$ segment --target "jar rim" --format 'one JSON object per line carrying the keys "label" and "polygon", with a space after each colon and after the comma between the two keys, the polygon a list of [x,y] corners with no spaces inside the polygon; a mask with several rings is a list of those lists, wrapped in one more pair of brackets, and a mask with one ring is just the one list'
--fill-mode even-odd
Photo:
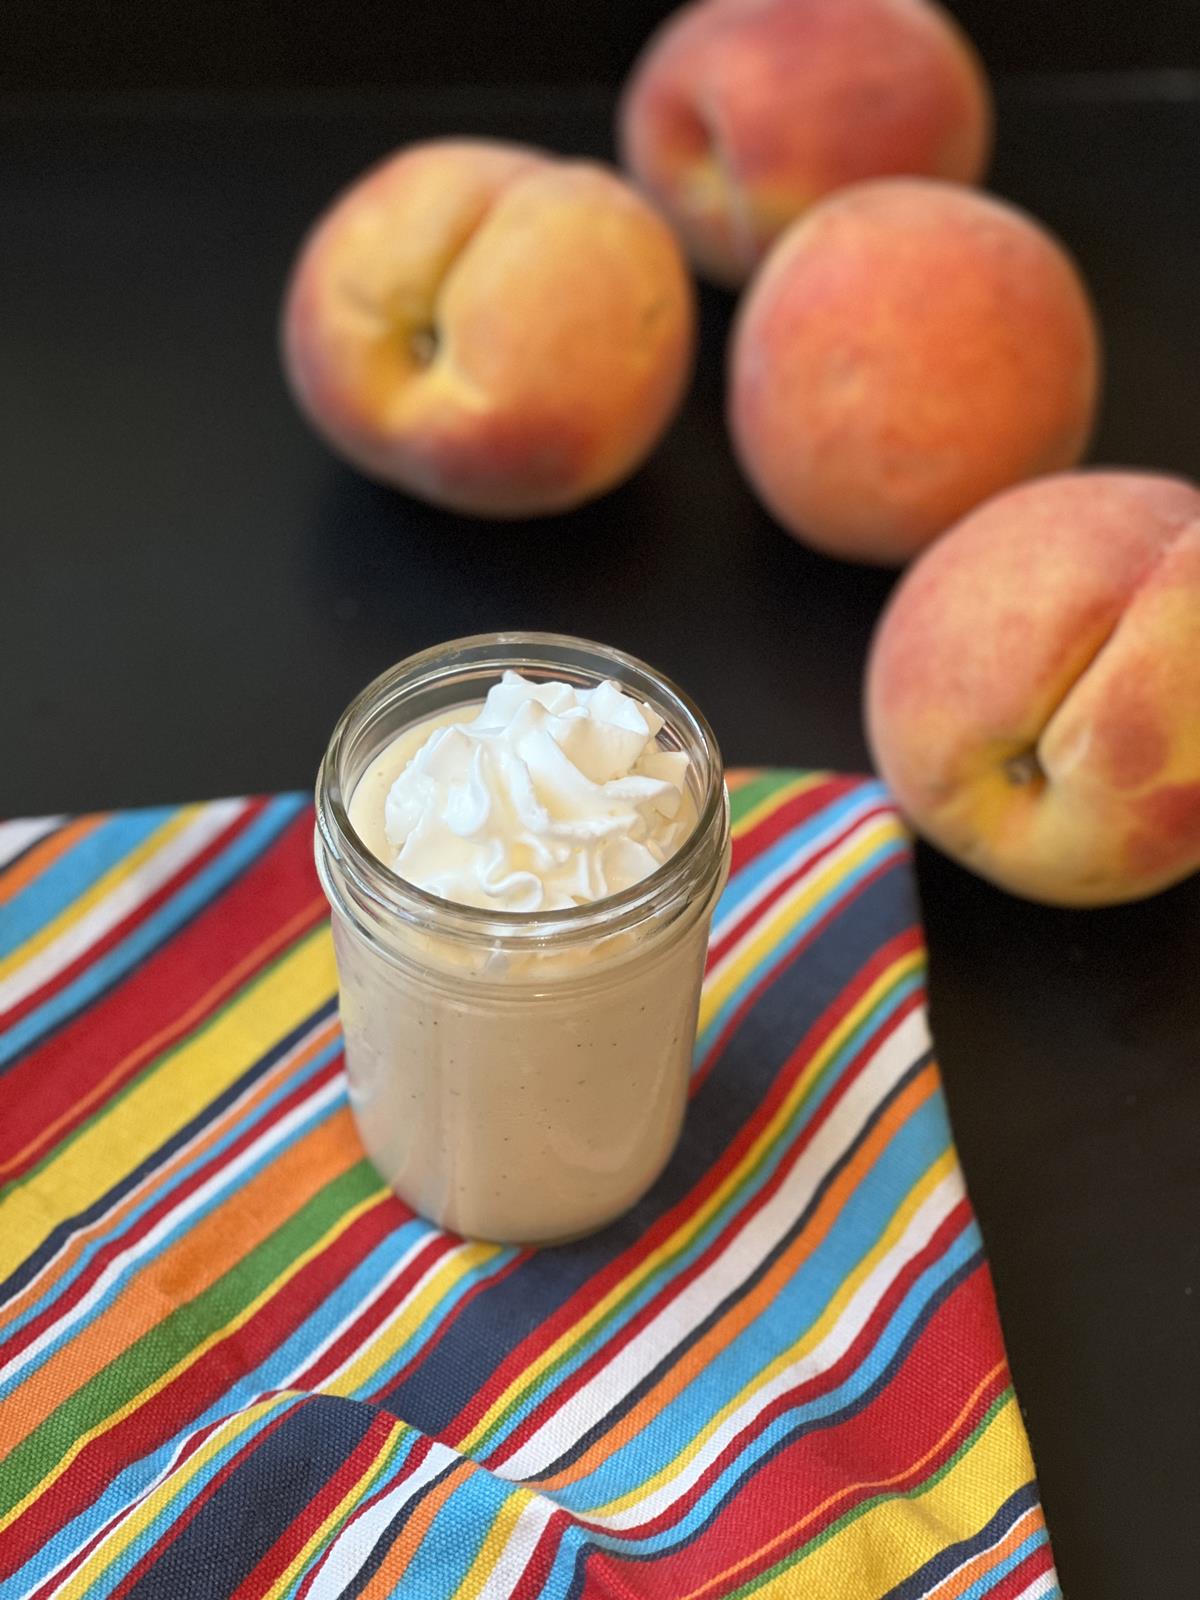
{"label": "jar rim", "polygon": [[[412,654],[377,676],[350,702],[336,724],[319,771],[316,791],[318,839],[328,857],[342,868],[357,900],[366,902],[373,911],[445,937],[488,944],[500,949],[558,946],[635,927],[685,896],[723,862],[729,838],[729,811],[722,760],[714,732],[696,703],[670,679],[632,654],[581,637],[542,631],[508,631],[460,637]],[[696,825],[677,850],[645,878],[621,891],[583,905],[549,911],[516,911],[470,906],[440,897],[404,879],[370,850],[349,821],[349,798],[342,788],[342,762],[351,739],[383,697],[409,684],[414,692],[458,665],[484,670],[552,669],[561,653],[588,654],[625,672],[626,676],[650,687],[678,737],[686,730],[705,757],[704,789],[698,799]],[[564,660],[563,669],[578,676],[581,669]],[[608,675],[621,682],[618,670]]]}

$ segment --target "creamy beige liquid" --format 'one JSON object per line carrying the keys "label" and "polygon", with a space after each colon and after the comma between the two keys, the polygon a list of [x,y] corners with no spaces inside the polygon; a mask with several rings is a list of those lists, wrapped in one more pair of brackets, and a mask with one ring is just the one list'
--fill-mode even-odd
{"label": "creamy beige liquid", "polygon": [[[351,1101],[366,1148],[385,1178],[415,1209],[459,1233],[503,1242],[559,1241],[591,1230],[623,1212],[645,1192],[672,1153],[683,1117],[712,903],[694,909],[662,934],[574,952],[571,960],[548,966],[532,961],[466,966],[461,956],[424,939],[403,965],[385,959],[335,920]],[[461,708],[401,733],[365,770],[350,799],[349,818],[360,839],[389,866],[395,853],[384,832],[384,801],[396,778],[436,726],[470,717],[473,708]]]}

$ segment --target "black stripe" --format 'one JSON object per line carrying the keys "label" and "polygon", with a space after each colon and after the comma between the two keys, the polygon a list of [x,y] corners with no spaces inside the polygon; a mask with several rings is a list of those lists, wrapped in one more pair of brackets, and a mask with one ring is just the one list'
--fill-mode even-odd
{"label": "black stripe", "polygon": [[377,1412],[354,1401],[319,1395],[309,1398],[258,1443],[136,1582],[127,1600],[214,1600],[215,1596],[232,1594],[302,1511],[316,1501],[376,1420]]}
{"label": "black stripe", "polygon": [[179,1150],[218,1114],[234,1102],[249,1086],[266,1073],[320,1023],[336,1012],[336,1000],[330,1000],[311,1014],[219,1095],[209,1102],[193,1119],[156,1149],[87,1208],[60,1223],[0,1286],[0,1305],[20,1290],[76,1231],[96,1220]]}

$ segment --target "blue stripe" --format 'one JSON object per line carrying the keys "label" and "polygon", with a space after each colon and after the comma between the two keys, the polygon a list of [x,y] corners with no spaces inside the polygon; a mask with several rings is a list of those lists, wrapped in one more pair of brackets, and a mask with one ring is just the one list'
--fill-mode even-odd
{"label": "blue stripe", "polygon": [[1039,1528],[1029,1535],[1020,1545],[993,1568],[983,1575],[959,1596],[957,1600],[978,1600],[995,1590],[1010,1573],[1040,1547],[1048,1542],[1045,1528]]}
{"label": "blue stripe", "polygon": [[20,891],[4,908],[0,932],[0,959],[9,955],[82,896],[99,879],[177,814],[177,808],[163,807],[117,814],[86,835]]}
{"label": "blue stripe", "polygon": [[89,965],[78,977],[0,1037],[0,1066],[10,1063],[42,1035],[83,1008],[178,931],[182,924],[205,907],[278,837],[305,803],[298,797],[290,796],[275,800],[210,864],[182,887],[177,894],[99,960]]}

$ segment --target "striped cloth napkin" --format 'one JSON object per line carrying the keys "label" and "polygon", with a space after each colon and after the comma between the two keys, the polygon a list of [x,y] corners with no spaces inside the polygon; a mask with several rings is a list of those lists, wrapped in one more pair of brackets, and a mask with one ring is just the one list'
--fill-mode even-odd
{"label": "striped cloth napkin", "polygon": [[825,1600],[1039,1600],[1060,1594],[978,1232],[963,1187],[925,1021],[923,953],[906,836],[875,783],[777,771],[734,775],[735,868],[715,921],[686,1132],[668,1171],[635,1211],[591,1240],[540,1252],[460,1240],[425,1223],[385,1190],[363,1155],[346,1106],[327,915],[313,872],[310,806],[294,796],[9,824],[0,842],[0,1595],[205,1600],[226,1596],[598,1597],[677,1600],[756,1595]]}

